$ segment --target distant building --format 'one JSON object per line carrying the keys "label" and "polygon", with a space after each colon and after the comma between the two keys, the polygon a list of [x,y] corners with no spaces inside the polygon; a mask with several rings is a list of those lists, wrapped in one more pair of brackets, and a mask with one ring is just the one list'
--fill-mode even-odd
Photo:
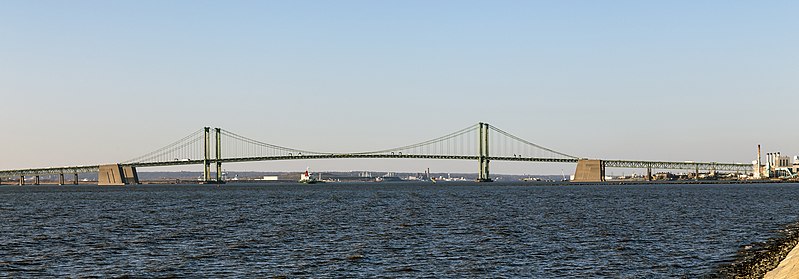
{"label": "distant building", "polygon": [[654,180],[674,180],[678,178],[679,177],[669,172],[659,172],[655,174],[654,175]]}
{"label": "distant building", "polygon": [[[760,158],[753,162],[754,177],[757,179],[762,178],[778,178],[793,177],[799,174],[799,156],[795,156],[793,157],[781,155],[780,151],[775,153],[767,153],[766,158],[765,165],[760,164]],[[760,154],[759,149],[757,154]]]}

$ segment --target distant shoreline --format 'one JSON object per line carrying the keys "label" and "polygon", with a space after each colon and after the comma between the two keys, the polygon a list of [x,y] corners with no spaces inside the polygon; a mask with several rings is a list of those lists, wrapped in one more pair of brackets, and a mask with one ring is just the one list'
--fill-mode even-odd
{"label": "distant shoreline", "polygon": [[[544,181],[502,181],[496,182],[454,181],[437,181],[437,184],[449,185],[460,184],[477,184],[489,186],[491,185],[530,186],[611,186],[638,185],[713,185],[736,184],[784,184],[799,183],[799,181],[766,180],[682,180],[680,181],[616,181],[594,182]],[[162,179],[160,180],[151,180],[141,181],[140,185],[163,185],[186,184],[208,184],[201,181],[177,179]],[[260,183],[269,184],[274,184],[297,183],[293,180],[278,180],[274,181],[254,180],[229,180],[222,184],[256,184]],[[407,180],[403,181],[382,182],[366,181],[353,181],[331,182],[325,184],[352,183],[374,184],[389,183],[424,183],[424,181],[418,181]],[[69,182],[61,186],[96,185],[98,181],[81,181],[76,185]],[[57,186],[59,183],[52,181],[41,181],[40,186],[51,185]],[[19,186],[16,182],[2,181],[0,185],[11,186]],[[33,184],[26,184],[23,186],[36,186]]]}

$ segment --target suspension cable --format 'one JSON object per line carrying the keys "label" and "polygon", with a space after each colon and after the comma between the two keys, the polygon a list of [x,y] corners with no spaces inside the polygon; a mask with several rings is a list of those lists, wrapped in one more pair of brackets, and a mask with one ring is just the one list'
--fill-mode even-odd
{"label": "suspension cable", "polygon": [[[163,155],[181,148],[200,140],[197,136],[205,130],[201,129],[192,133],[187,136],[168,145],[138,157],[125,161],[123,163],[128,163],[141,162],[145,159],[151,159]],[[195,138],[187,143],[186,141],[192,138]]]}
{"label": "suspension cable", "polygon": [[501,134],[516,140],[535,147],[544,150],[566,157],[574,159],[578,158],[578,157],[559,152],[539,145],[530,142],[515,136],[500,129],[493,126],[490,126],[491,129]]}

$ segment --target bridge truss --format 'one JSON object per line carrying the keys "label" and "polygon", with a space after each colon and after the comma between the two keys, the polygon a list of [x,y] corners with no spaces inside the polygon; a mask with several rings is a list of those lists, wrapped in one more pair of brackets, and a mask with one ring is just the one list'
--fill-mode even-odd
{"label": "bridge truss", "polygon": [[[218,128],[212,129],[208,127],[195,131],[182,138],[156,150],[120,163],[121,166],[144,167],[189,165],[204,165],[204,179],[211,182],[211,164],[216,166],[216,180],[221,180],[221,164],[226,163],[283,160],[378,158],[397,159],[431,159],[474,160],[479,162],[479,180],[489,180],[489,161],[509,161],[567,163],[577,163],[581,158],[551,149],[526,140],[485,123],[479,123],[439,137],[404,146],[379,150],[355,152],[327,152],[299,149],[272,144]],[[744,172],[751,171],[752,166],[747,164],[704,162],[635,161],[628,160],[602,160],[603,167],[661,169],[716,170]],[[74,173],[97,172],[100,166],[76,166],[70,167],[27,169],[0,171],[0,177],[9,177]]]}

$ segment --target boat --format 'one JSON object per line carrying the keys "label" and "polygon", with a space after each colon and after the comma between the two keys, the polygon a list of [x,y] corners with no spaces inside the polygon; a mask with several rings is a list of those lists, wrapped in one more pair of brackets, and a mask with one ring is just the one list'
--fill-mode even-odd
{"label": "boat", "polygon": [[393,172],[389,172],[382,176],[375,178],[375,182],[399,182],[403,181],[400,177],[396,176]]}
{"label": "boat", "polygon": [[382,176],[380,177],[375,178],[375,182],[400,182],[405,181],[399,177],[395,176]]}
{"label": "boat", "polygon": [[300,178],[298,182],[308,184],[314,184],[319,182],[320,181],[312,177],[311,176],[311,172],[310,174],[308,167],[305,172],[301,174]]}

